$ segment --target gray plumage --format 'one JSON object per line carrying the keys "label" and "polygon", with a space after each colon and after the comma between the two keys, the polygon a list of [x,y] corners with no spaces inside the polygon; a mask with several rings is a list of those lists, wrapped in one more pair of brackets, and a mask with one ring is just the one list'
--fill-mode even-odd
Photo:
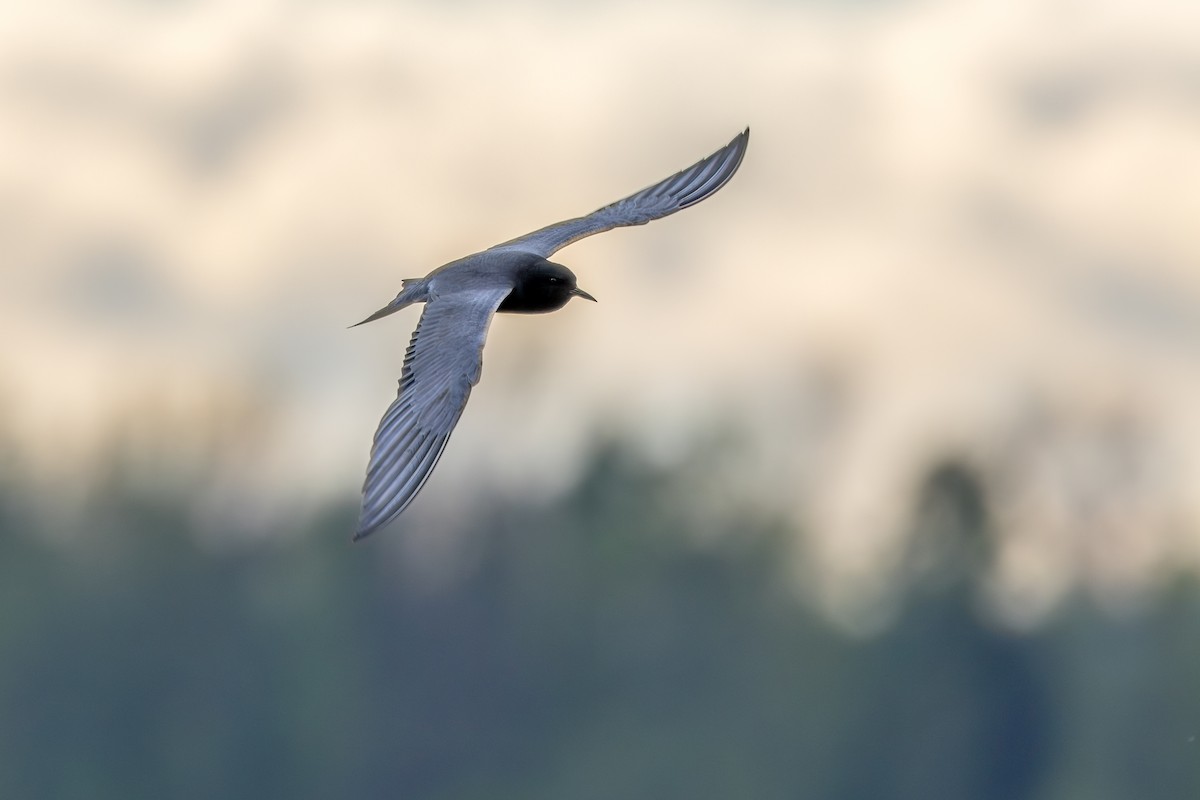
{"label": "gray plumage", "polygon": [[406,353],[397,396],[381,421],[374,438],[355,540],[363,538],[396,518],[414,499],[437,463],[482,371],[482,349],[494,313],[543,313],[559,309],[573,297],[595,300],[577,286],[575,275],[565,267],[546,260],[558,250],[582,238],[618,227],[644,224],[700,202],[725,185],[739,167],[748,145],[748,128],[720,150],[671,177],[587,215],[554,224],[442,266],[423,278],[404,280],[402,290],[393,301],[358,324],[373,321],[417,302],[426,304]]}

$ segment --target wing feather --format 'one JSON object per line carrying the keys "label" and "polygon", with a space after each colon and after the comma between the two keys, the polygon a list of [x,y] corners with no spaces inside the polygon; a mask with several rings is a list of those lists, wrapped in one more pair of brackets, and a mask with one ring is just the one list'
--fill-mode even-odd
{"label": "wing feather", "polygon": [[420,491],[438,461],[480,375],[483,347],[492,316],[512,287],[497,287],[457,292],[430,298],[407,349],[397,397],[386,411],[375,434],[363,494],[362,508],[355,540],[367,536],[399,515]]}
{"label": "wing feather", "polygon": [[642,224],[674,213],[702,201],[723,187],[737,171],[746,152],[749,136],[748,128],[724,147],[688,168],[670,177],[583,217],[565,220],[495,246],[490,250],[516,250],[534,253],[547,258],[560,249],[582,238],[619,227]]}

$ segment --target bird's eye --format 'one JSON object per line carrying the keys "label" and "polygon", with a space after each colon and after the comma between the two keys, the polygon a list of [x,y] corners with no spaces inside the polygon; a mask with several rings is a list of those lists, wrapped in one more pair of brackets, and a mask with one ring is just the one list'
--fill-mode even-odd
{"label": "bird's eye", "polygon": [[550,276],[548,279],[549,283],[553,284],[557,284],[562,282],[561,278],[554,276]]}

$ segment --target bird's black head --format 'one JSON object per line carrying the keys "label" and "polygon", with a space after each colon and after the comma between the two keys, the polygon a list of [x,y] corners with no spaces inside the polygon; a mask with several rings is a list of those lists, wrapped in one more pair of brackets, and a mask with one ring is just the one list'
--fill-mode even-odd
{"label": "bird's black head", "polygon": [[576,296],[595,301],[591,295],[578,288],[576,276],[564,266],[539,258],[518,270],[516,284],[512,292],[501,304],[497,311],[511,313],[546,313],[563,307],[571,298]]}

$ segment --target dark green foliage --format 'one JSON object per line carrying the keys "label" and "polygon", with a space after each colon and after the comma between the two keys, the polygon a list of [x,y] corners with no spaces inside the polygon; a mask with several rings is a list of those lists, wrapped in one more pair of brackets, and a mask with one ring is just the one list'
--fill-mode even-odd
{"label": "dark green foliage", "polygon": [[1142,617],[1116,623],[1081,603],[1037,633],[1019,636],[997,630],[974,613],[978,555],[986,539],[987,507],[968,470],[951,465],[934,471],[919,503],[916,544],[938,553],[912,569],[917,581],[895,626],[866,642],[842,638],[795,598],[785,526],[746,513],[741,522],[702,522],[681,506],[707,468],[701,463],[675,474],[648,469],[612,447],[599,453],[576,491],[546,506],[493,504],[482,509],[461,547],[472,567],[445,581],[421,580],[403,545],[404,521],[365,545],[348,545],[354,509],[332,509],[305,529],[258,544],[212,547],[195,535],[184,502],[142,498],[119,485],[71,545],[54,545],[9,513],[0,521],[0,798],[398,797],[443,800],[530,798],[913,798],[1111,800],[1200,796],[1200,595],[1193,584],[1176,586]]}

